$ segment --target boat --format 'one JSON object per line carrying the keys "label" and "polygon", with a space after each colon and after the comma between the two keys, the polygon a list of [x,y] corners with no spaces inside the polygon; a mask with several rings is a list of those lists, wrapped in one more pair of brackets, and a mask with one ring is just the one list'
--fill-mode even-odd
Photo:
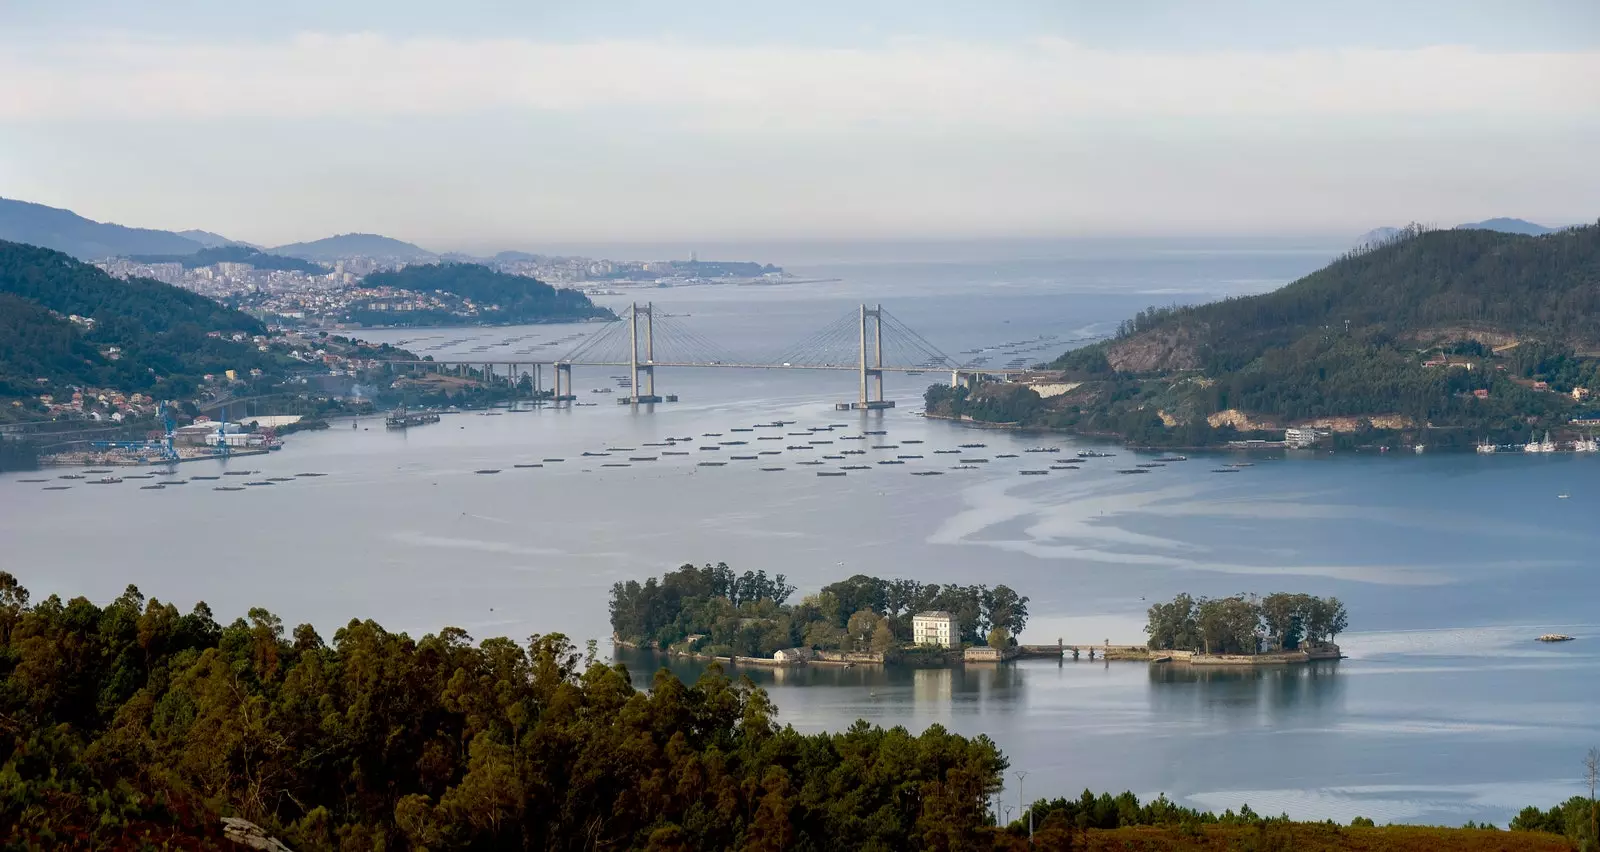
{"label": "boat", "polygon": [[703,451],[721,451],[723,447],[719,446],[701,446],[696,449]]}
{"label": "boat", "polygon": [[213,491],[241,491],[246,490],[242,487],[238,486],[214,486]]}
{"label": "boat", "polygon": [[53,485],[45,486],[42,490],[52,491],[69,490],[72,486]]}
{"label": "boat", "polygon": [[1213,470],[1210,472],[1217,473],[1237,473],[1241,471],[1236,468],[1218,468]]}
{"label": "boat", "polygon": [[1070,465],[1053,465],[1048,469],[1060,471],[1075,470],[1079,469],[1078,467]]}
{"label": "boat", "polygon": [[28,479],[21,479],[17,481],[24,483],[42,483],[50,481],[47,479],[37,479],[32,478]]}
{"label": "boat", "polygon": [[608,452],[598,452],[586,451],[581,454],[584,457],[607,457],[611,454]]}
{"label": "boat", "polygon": [[856,435],[854,436],[843,436],[838,440],[865,440],[865,435]]}
{"label": "boat", "polygon": [[657,456],[646,456],[642,457],[629,457],[629,462],[648,462],[657,460]]}
{"label": "boat", "polygon": [[785,469],[782,467],[762,467],[761,470],[766,472],[770,472],[781,471]]}
{"label": "boat", "polygon": [[1120,469],[1115,472],[1121,474],[1145,474],[1149,472],[1148,470],[1139,468],[1135,468],[1131,469]]}
{"label": "boat", "polygon": [[990,460],[982,458],[963,458],[958,461],[963,465],[982,464],[986,464]]}
{"label": "boat", "polygon": [[1091,450],[1079,451],[1076,455],[1080,458],[1105,458],[1114,457],[1114,454]]}
{"label": "boat", "polygon": [[997,454],[994,458],[1001,459],[1010,459],[1019,457],[1015,454],[1003,453],[1001,454]]}
{"label": "boat", "polygon": [[545,463],[557,463],[565,461],[563,458],[555,457],[553,458],[547,458],[541,459]]}
{"label": "boat", "polygon": [[962,449],[984,448],[987,446],[982,443],[969,443],[957,445]]}
{"label": "boat", "polygon": [[733,460],[755,460],[759,457],[755,455],[735,455],[729,457]]}
{"label": "boat", "polygon": [[925,442],[920,439],[902,439],[902,443],[907,444],[921,444]]}
{"label": "boat", "polygon": [[871,449],[895,449],[900,446],[897,444],[880,444],[876,445],[872,445]]}
{"label": "boat", "polygon": [[520,463],[514,464],[514,468],[522,469],[535,468],[541,468],[544,466],[540,463]]}
{"label": "boat", "polygon": [[164,490],[166,486],[159,484],[153,484],[149,485],[140,486],[140,490]]}
{"label": "boat", "polygon": [[1150,469],[1164,467],[1166,463],[1158,462],[1151,462],[1147,463],[1142,463],[1136,464],[1136,467]]}
{"label": "boat", "polygon": [[57,478],[64,480],[81,480],[85,478],[82,474],[66,474],[65,475],[61,475]]}
{"label": "boat", "polygon": [[690,453],[686,451],[662,451],[661,455],[666,456],[683,456],[690,455]]}
{"label": "boat", "polygon": [[1569,499],[1571,495],[1563,493],[1557,495],[1558,499]]}
{"label": "boat", "polygon": [[1028,453],[1058,453],[1061,451],[1059,447],[1034,447],[1024,450]]}
{"label": "boat", "polygon": [[732,440],[719,442],[722,446],[742,446],[747,444],[749,442],[742,440]]}
{"label": "boat", "polygon": [[269,481],[278,482],[286,482],[293,481],[294,477],[283,477],[268,477]]}
{"label": "boat", "polygon": [[734,427],[729,431],[736,432],[751,432],[754,430],[750,427]]}
{"label": "boat", "polygon": [[815,474],[820,477],[842,477],[847,475],[845,471],[819,471]]}
{"label": "boat", "polygon": [[826,464],[825,462],[818,460],[803,460],[796,463],[802,465],[813,466]]}
{"label": "boat", "polygon": [[168,485],[179,485],[186,484],[188,480],[178,479],[180,480],[170,480],[158,481],[157,484]]}
{"label": "boat", "polygon": [[818,440],[812,440],[808,441],[808,444],[815,445],[829,445],[833,444],[833,440],[822,439]]}
{"label": "boat", "polygon": [[924,476],[930,476],[943,475],[944,471],[913,471],[911,475]]}
{"label": "boat", "polygon": [[1048,470],[1031,469],[1019,470],[1019,475],[1035,475],[1040,476],[1048,474]]}
{"label": "boat", "polygon": [[113,476],[104,476],[94,480],[91,480],[90,484],[118,484],[124,481],[121,478]]}
{"label": "boat", "polygon": [[1476,445],[1476,452],[1480,454],[1493,454],[1497,451],[1497,447],[1493,444],[1486,441],[1482,441]]}
{"label": "boat", "polygon": [[1175,455],[1171,456],[1164,456],[1154,459],[1154,461],[1166,463],[1187,461],[1188,457],[1181,455]]}
{"label": "boat", "polygon": [[[479,474],[498,474],[500,471],[500,469],[479,469],[474,471],[474,473]],[[254,484],[252,483],[246,483],[249,484]]]}
{"label": "boat", "polygon": [[702,433],[702,437],[722,437],[723,433],[711,433]]}
{"label": "boat", "polygon": [[959,454],[960,451],[955,449],[941,449],[933,451],[936,454]]}
{"label": "boat", "polygon": [[887,430],[864,430],[864,435],[883,435],[887,434]]}
{"label": "boat", "polygon": [[979,469],[973,465],[956,465],[951,467],[952,470],[974,470]]}
{"label": "boat", "polygon": [[708,467],[713,466],[722,466],[726,465],[726,462],[718,461],[700,461],[697,466],[704,466]]}
{"label": "boat", "polygon": [[[219,475],[193,475],[189,479],[199,481],[213,481],[221,479]],[[306,473],[304,474],[298,474],[295,476],[308,477],[318,477],[327,475],[320,473]],[[153,478],[152,475],[138,478]]]}
{"label": "boat", "polygon": [[852,470],[867,470],[871,469],[870,466],[864,465],[847,465],[841,466],[841,470],[849,471]]}
{"label": "boat", "polygon": [[1551,643],[1560,642],[1572,641],[1576,638],[1570,635],[1555,633],[1540,635],[1536,641]]}
{"label": "boat", "polygon": [[276,484],[263,480],[251,481],[244,482],[246,486],[270,486]]}
{"label": "boat", "polygon": [[904,461],[896,459],[885,459],[877,462],[877,464],[884,465],[903,465]]}
{"label": "boat", "polygon": [[761,451],[758,455],[781,455],[781,451],[772,450],[770,451]]}
{"label": "boat", "polygon": [[619,462],[615,463],[603,463],[600,467],[629,467],[630,465],[624,462]]}
{"label": "boat", "polygon": [[113,472],[109,469],[87,469],[82,472],[88,474],[109,474]]}
{"label": "boat", "polygon": [[798,451],[810,450],[815,449],[808,445],[789,445],[784,448],[791,451]]}
{"label": "boat", "polygon": [[221,474],[224,476],[249,476],[258,473],[258,471],[248,470],[242,470],[238,471],[225,471]]}
{"label": "boat", "polygon": [[609,447],[604,451],[608,453],[621,452],[630,452],[635,450],[637,448],[625,447]]}

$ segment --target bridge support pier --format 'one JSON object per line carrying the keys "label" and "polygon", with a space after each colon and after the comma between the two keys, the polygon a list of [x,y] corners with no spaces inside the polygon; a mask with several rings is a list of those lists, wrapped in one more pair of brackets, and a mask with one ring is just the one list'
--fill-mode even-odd
{"label": "bridge support pier", "polygon": [[[620,404],[650,404],[662,402],[663,398],[656,394],[655,385],[653,342],[653,303],[648,303],[642,308],[633,302],[630,312],[630,395],[619,400]],[[645,318],[645,358],[641,364],[639,346],[639,318],[642,311]],[[676,397],[668,397],[666,401],[675,401]]]}
{"label": "bridge support pier", "polygon": [[[858,400],[854,403],[836,405],[836,410],[881,410],[895,407],[895,401],[883,399],[883,312],[880,304],[872,307],[862,304],[860,308],[859,387]],[[869,317],[873,320],[871,327],[871,356],[869,364]]]}
{"label": "bridge support pier", "polygon": [[556,402],[570,402],[576,399],[575,395],[572,390],[572,364],[559,362],[554,365],[554,380],[552,400]]}

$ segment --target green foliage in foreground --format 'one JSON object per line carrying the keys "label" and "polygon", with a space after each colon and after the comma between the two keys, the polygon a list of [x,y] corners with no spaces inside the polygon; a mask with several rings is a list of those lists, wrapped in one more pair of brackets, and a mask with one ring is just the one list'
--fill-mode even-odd
{"label": "green foliage in foreground", "polygon": [[999,789],[1006,761],[987,737],[963,738],[934,725],[920,735],[857,723],[842,733],[803,735],[774,723],[774,710],[763,691],[712,672],[692,686],[659,672],[648,694],[634,689],[625,670],[577,653],[562,635],[533,636],[525,646],[499,637],[475,645],[457,628],[414,640],[368,621],[352,621],[327,644],[307,625],[290,630],[264,609],[222,627],[203,603],[186,615],[133,589],[102,609],[83,599],[33,604],[11,575],[0,572],[0,846],[43,848],[121,848],[150,844],[215,846],[221,815],[242,815],[298,850],[339,849],[954,849],[986,846],[989,798]]}
{"label": "green foliage in foreground", "polygon": [[945,610],[955,615],[962,642],[977,644],[991,636],[1013,638],[1026,627],[1028,598],[1003,585],[941,585],[857,575],[829,585],[795,605],[786,603],[794,589],[782,574],[770,579],[763,570],[736,575],[726,564],[698,566],[687,564],[657,580],[619,582],[612,587],[610,607],[613,632],[622,640],[668,648],[692,636],[702,636],[696,650],[717,655],[768,656],[780,649],[803,647],[831,650],[883,652],[912,640],[912,615],[925,610]]}

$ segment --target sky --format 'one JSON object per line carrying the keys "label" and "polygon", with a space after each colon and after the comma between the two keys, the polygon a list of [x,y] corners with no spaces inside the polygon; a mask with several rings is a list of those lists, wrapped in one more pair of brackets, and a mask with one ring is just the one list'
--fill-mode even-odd
{"label": "sky", "polygon": [[1600,3],[1593,0],[1352,0],[1337,3],[880,0],[876,2],[569,0],[414,2],[407,0],[148,0],[0,0],[0,195],[69,208],[94,219],[148,227],[200,228],[268,246],[353,231],[383,233],[439,250],[481,251],[590,242],[880,240],[1349,234],[1414,221],[1443,226],[1503,215],[1562,225],[1600,219]]}

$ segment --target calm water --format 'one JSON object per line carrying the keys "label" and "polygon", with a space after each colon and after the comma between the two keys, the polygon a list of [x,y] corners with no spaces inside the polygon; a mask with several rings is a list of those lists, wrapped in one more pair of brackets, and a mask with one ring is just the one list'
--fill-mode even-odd
{"label": "calm water", "polygon": [[[608,586],[693,560],[786,573],[805,593],[857,571],[940,582],[1004,582],[1033,597],[1027,642],[1139,641],[1146,606],[1181,591],[1209,595],[1290,590],[1343,597],[1352,612],[1344,662],[1288,671],[1192,674],[1131,664],[1033,662],[969,670],[752,672],[774,694],[784,720],[804,729],[837,729],[858,718],[919,729],[931,723],[993,737],[1028,775],[1029,796],[1124,788],[1215,808],[1238,806],[1319,818],[1504,823],[1516,809],[1577,793],[1580,753],[1600,741],[1600,638],[1596,458],[1307,456],[1264,460],[1236,475],[1212,475],[1215,459],[1198,458],[1136,477],[1115,475],[1130,453],[1045,477],[1017,476],[1040,456],[994,461],[982,469],[915,478],[910,469],[947,467],[953,458],[932,451],[981,440],[990,456],[1043,440],[969,431],[913,415],[928,377],[889,377],[888,392],[905,407],[879,415],[836,414],[831,403],[854,397],[852,374],[662,370],[658,386],[685,401],[643,413],[610,404],[572,410],[453,416],[436,425],[389,434],[378,419],[293,438],[284,452],[225,463],[271,476],[318,470],[329,476],[223,494],[200,482],[141,493],[134,482],[50,492],[0,476],[0,534],[7,566],[34,591],[111,600],[128,583],[185,607],[204,598],[225,618],[258,604],[328,633],[353,616],[418,634],[457,624],[479,637],[561,631],[580,639],[605,637]],[[1331,251],[1099,251],[996,261],[830,264],[792,270],[842,283],[785,287],[658,290],[639,295],[732,352],[768,352],[804,338],[865,299],[877,301],[948,353],[1051,334],[1061,339],[1103,333],[1137,307],[1265,290],[1319,266]],[[922,453],[925,459],[822,479],[786,451],[769,474],[749,462],[697,468],[708,452],[606,469],[580,452],[663,440],[720,431],[747,453],[800,441],[762,442],[728,429],[776,419],[888,429],[887,441],[925,440],[868,456]],[[435,355],[525,336],[508,350],[573,333],[569,327],[370,333],[419,348],[468,337]],[[620,370],[578,370],[580,397]],[[1530,641],[1548,630],[1583,637],[1558,647]],[[215,473],[224,463],[183,464],[181,475]],[[657,660],[627,659],[642,684]],[[566,461],[520,471],[511,465],[557,457]]]}

